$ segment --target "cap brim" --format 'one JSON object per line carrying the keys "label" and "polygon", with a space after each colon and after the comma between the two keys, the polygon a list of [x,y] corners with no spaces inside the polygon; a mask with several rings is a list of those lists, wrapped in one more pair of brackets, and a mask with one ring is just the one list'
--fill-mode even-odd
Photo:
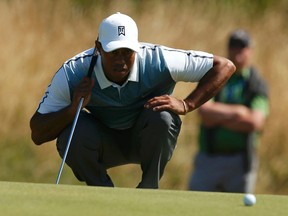
{"label": "cap brim", "polygon": [[123,48],[127,48],[136,51],[134,52],[139,52],[139,43],[137,42],[125,41],[121,40],[123,41],[113,41],[108,43],[102,42],[101,41],[102,48],[103,48],[105,52],[109,52],[113,51],[117,49]]}

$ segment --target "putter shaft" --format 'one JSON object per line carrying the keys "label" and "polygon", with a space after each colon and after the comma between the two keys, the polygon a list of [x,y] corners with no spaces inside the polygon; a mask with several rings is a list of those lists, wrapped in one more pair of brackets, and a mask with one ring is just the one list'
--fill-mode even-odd
{"label": "putter shaft", "polygon": [[79,103],[75,117],[73,123],[69,138],[65,151],[60,168],[57,176],[56,183],[57,184],[59,183],[60,179],[63,169],[66,159],[70,146],[74,132],[78,119],[80,112],[81,111],[84,100],[84,98],[81,98],[80,102]]}

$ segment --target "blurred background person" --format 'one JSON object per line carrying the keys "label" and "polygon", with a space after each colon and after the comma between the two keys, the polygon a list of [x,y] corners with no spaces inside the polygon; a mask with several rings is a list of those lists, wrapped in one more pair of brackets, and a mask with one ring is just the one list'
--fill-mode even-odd
{"label": "blurred background person", "polygon": [[256,153],[256,146],[259,145],[259,136],[263,128],[269,112],[268,90],[266,82],[261,77],[255,68],[251,65],[252,45],[252,41],[250,35],[245,30],[239,29],[231,33],[228,40],[228,58],[236,65],[236,72],[217,95],[211,100],[207,102],[199,108],[199,113],[201,121],[199,139],[199,151],[195,158],[194,168],[189,183],[189,190],[206,191],[250,193],[254,192],[258,166],[258,161]]}

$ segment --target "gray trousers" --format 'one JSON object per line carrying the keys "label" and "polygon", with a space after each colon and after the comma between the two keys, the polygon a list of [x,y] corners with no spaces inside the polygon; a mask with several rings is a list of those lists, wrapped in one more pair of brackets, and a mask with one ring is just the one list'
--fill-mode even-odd
{"label": "gray trousers", "polygon": [[228,192],[241,193],[253,193],[257,176],[258,164],[258,160],[256,156],[253,159],[251,169],[247,172],[244,168],[244,158],[242,153],[230,155],[216,155],[212,156],[208,154],[199,152],[196,156],[194,166],[194,170],[191,176],[189,183],[189,190],[200,191]]}
{"label": "gray trousers", "polygon": [[[133,127],[125,130],[117,130],[109,128],[102,124],[99,120],[83,110],[80,114],[74,133],[66,160],[66,164],[70,167],[77,178],[81,181],[85,181],[87,185],[96,186],[114,186],[112,181],[107,173],[107,169],[118,166],[128,164],[140,164],[142,171],[142,179],[138,186],[140,188],[159,188],[159,181],[163,174],[166,165],[172,156],[181,127],[181,121],[178,115],[167,111],[155,112],[149,109],[143,109],[136,122]],[[69,126],[61,132],[57,140],[57,149],[61,157],[63,157],[72,126]]]}

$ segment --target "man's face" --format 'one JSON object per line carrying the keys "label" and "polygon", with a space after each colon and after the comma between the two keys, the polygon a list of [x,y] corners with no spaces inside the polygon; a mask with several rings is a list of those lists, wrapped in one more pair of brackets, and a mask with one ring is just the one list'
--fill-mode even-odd
{"label": "man's face", "polygon": [[102,66],[105,74],[108,80],[110,80],[110,81],[121,85],[122,84],[126,81],[129,75],[135,60],[135,51],[132,50],[127,48],[122,48],[115,50],[111,52],[105,52],[102,48],[100,43],[97,48],[100,53],[102,60]]}
{"label": "man's face", "polygon": [[250,62],[251,52],[251,48],[247,47],[229,47],[228,50],[228,57],[235,65],[238,71],[248,66]]}

